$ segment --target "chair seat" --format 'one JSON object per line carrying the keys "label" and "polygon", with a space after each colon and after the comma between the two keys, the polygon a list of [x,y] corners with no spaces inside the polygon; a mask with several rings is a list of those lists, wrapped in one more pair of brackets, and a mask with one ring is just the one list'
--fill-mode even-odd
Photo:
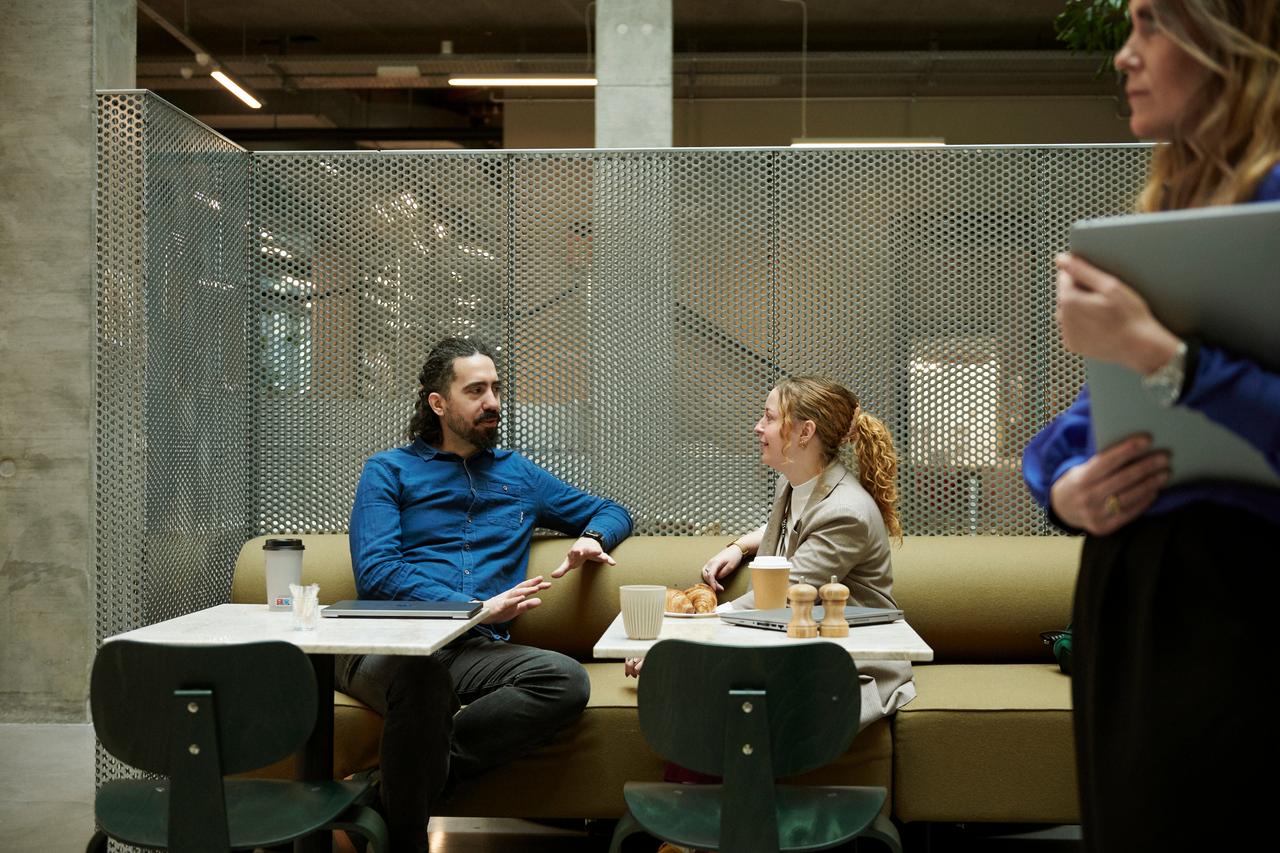
{"label": "chair seat", "polygon": [[[803,851],[827,849],[861,834],[876,819],[887,792],[881,788],[844,787],[804,787],[780,785],[776,788],[780,851]],[[692,785],[628,782],[624,788],[624,797],[634,819],[651,834],[678,845],[702,849],[719,849],[722,785]]]}
{"label": "chair seat", "polygon": [[[225,795],[231,848],[267,847],[287,842],[335,819],[359,800],[368,788],[368,782],[288,782],[272,780],[226,780]],[[95,803],[97,821],[103,832],[116,840],[144,847],[164,848],[168,834],[169,784],[164,780],[122,780],[108,783],[98,790]]]}

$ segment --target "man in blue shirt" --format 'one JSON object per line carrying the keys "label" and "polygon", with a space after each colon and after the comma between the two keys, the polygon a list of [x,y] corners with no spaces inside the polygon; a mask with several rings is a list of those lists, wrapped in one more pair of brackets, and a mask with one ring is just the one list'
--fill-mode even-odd
{"label": "man in blue shirt", "polygon": [[[579,716],[589,696],[589,681],[581,664],[559,653],[511,644],[506,626],[518,615],[541,604],[539,595],[567,572],[589,561],[616,565],[607,552],[631,532],[631,516],[617,503],[577,490],[515,452],[497,449],[501,387],[492,352],[480,341],[449,337],[433,347],[419,377],[419,396],[410,426],[413,444],[373,455],[364,465],[350,520],[350,544],[358,591],[362,598],[482,601],[487,611],[482,624],[430,657],[370,655],[339,657],[336,675],[338,687],[374,708],[385,717],[380,753],[383,804],[394,850],[427,851],[426,827],[431,804],[440,797],[448,781],[468,778],[538,747]],[[576,537],[562,563],[548,576],[526,577],[533,527],[548,527]]]}

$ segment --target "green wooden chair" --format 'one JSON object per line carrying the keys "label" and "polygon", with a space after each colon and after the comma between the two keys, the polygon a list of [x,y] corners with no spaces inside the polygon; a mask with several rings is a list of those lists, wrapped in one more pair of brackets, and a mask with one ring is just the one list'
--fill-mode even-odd
{"label": "green wooden chair", "polygon": [[87,851],[106,851],[108,837],[133,846],[197,853],[276,846],[329,827],[354,831],[371,841],[373,851],[387,850],[387,832],[381,817],[362,803],[369,792],[367,782],[227,779],[223,776],[260,768],[298,750],[316,721],[317,691],[314,670],[302,650],[285,642],[265,642],[226,646],[172,646],[121,640],[102,645],[95,660],[91,681],[91,704],[94,727],[102,745],[111,755],[140,770],[167,776],[168,780],[119,780],[106,783],[96,792],[95,811],[99,829],[88,844]]}
{"label": "green wooden chair", "polygon": [[775,779],[816,769],[846,752],[858,730],[860,693],[857,669],[846,650],[831,643],[808,643],[760,648],[730,647],[674,640],[657,643],[647,654],[638,687],[639,724],[648,743],[661,756],[693,771],[724,777],[721,785],[692,785],[628,782],[623,788],[628,810],[614,831],[611,852],[618,853],[626,837],[642,831],[682,847],[740,853],[824,850],[861,836],[876,838],[898,853],[902,848],[894,825],[878,814],[887,796],[884,788],[777,786]]}

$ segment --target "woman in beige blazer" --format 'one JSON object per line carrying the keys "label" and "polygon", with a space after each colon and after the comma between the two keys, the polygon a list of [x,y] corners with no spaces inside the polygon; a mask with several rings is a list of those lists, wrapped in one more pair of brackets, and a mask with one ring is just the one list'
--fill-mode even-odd
{"label": "woman in beige blazer", "polygon": [[[882,422],[862,410],[854,393],[834,381],[816,377],[796,377],[782,380],[768,395],[764,413],[753,429],[760,444],[762,462],[781,474],[769,520],[764,526],[742,535],[708,560],[701,571],[705,581],[720,592],[720,581],[755,555],[784,555],[792,562],[791,581],[821,586],[834,576],[851,590],[852,605],[897,608],[892,593],[891,537],[902,537],[896,510],[896,459],[891,436]],[[858,662],[862,691],[861,727],[894,712],[916,696],[909,662]],[[754,607],[753,591],[731,603],[735,610]]]}

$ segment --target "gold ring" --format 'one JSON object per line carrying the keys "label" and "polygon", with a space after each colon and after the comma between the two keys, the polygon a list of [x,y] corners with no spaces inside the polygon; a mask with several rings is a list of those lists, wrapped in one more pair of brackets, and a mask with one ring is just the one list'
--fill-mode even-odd
{"label": "gold ring", "polygon": [[1118,515],[1122,512],[1122,507],[1118,495],[1113,493],[1106,498],[1104,506],[1108,515],[1113,517]]}

